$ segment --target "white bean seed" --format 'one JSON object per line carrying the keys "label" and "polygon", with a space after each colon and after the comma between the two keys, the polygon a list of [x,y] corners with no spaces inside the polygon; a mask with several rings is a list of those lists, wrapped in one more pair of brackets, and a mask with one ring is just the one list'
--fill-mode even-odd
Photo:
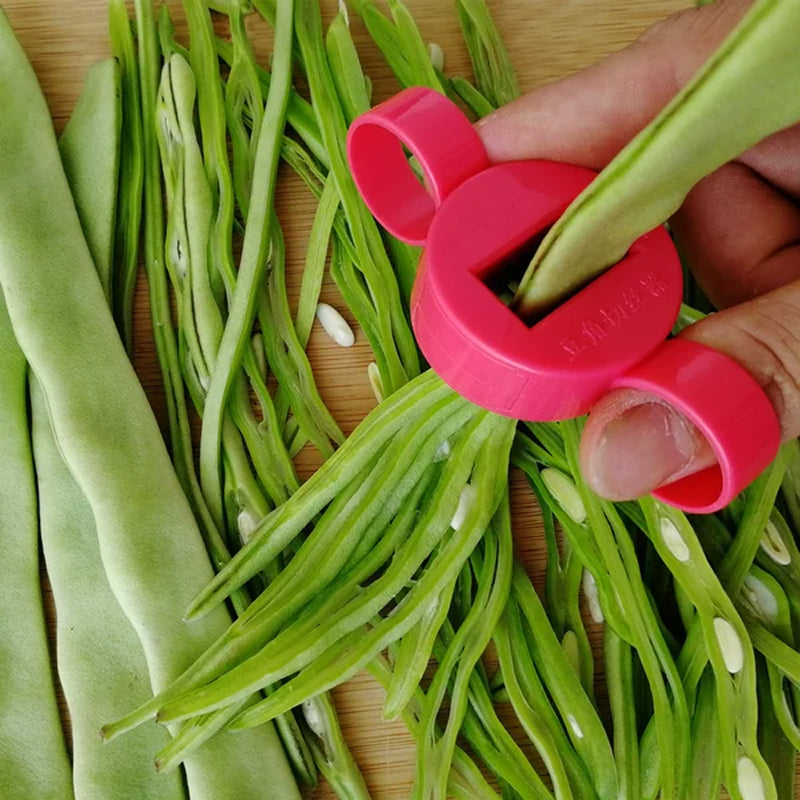
{"label": "white bean seed", "polygon": [[316,316],[325,331],[335,343],[343,347],[349,347],[353,345],[355,341],[355,336],[353,331],[342,315],[333,307],[326,303],[318,303],[316,311]]}
{"label": "white bean seed", "polygon": [[741,671],[744,663],[744,651],[742,643],[737,633],[732,624],[722,617],[716,617],[713,621],[713,625],[718,644],[721,650],[724,662],[727,669],[731,674],[735,674]]}
{"label": "white bean seed", "polygon": [[463,487],[461,492],[456,510],[451,521],[451,527],[455,530],[459,530],[462,526],[468,513],[474,504],[477,494],[476,490],[472,485],[468,484]]}
{"label": "white bean seed", "polygon": [[573,481],[559,470],[552,468],[546,468],[541,471],[541,476],[550,493],[568,515],[579,524],[585,521],[587,513],[584,503]]}
{"label": "white bean seed", "polygon": [[690,552],[688,547],[680,532],[672,520],[667,517],[660,518],[660,532],[662,540],[666,546],[677,560],[683,563],[688,562],[690,558]]}

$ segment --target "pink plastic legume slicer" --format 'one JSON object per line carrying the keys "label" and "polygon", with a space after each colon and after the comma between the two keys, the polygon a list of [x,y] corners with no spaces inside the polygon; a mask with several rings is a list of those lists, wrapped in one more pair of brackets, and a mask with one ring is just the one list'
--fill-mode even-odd
{"label": "pink plastic legume slicer", "polygon": [[[764,392],[743,368],[715,350],[682,338],[667,338],[677,318],[683,290],[680,262],[667,232],[661,226],[639,238],[622,260],[531,327],[516,315],[488,286],[515,256],[522,258],[595,176],[590,170],[562,163],[534,160],[491,164],[475,129],[454,103],[435,91],[411,87],[356,119],[348,134],[348,158],[357,187],[375,217],[391,233],[407,243],[426,246],[411,297],[412,326],[422,352],[436,373],[462,397],[499,414],[534,421],[567,419],[587,413],[603,394],[616,387],[636,387],[674,405],[704,433],[717,455],[718,465],[660,488],[654,495],[673,506],[696,513],[712,512],[727,504],[771,462],[781,439],[776,415]],[[415,156],[424,173],[425,187],[411,171],[403,145]]]}

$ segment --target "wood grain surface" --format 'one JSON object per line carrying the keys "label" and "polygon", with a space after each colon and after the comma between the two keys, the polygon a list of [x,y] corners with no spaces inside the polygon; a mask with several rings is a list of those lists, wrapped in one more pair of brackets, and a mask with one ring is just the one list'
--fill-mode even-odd
{"label": "wood grain surface", "polygon": [[[489,0],[491,9],[508,46],[523,88],[528,91],[586,66],[623,47],[656,20],[690,4],[689,0]],[[108,54],[105,0],[4,0],[3,5],[36,70],[49,103],[56,129],[62,129],[79,93],[86,67]],[[361,674],[335,692],[340,718],[347,738],[375,800],[407,797],[413,773],[414,748],[402,724],[384,723],[381,719],[382,692],[369,676]],[[349,433],[374,404],[365,369],[372,359],[364,336],[359,330],[354,348],[337,348],[315,325],[308,350],[324,399],[345,431]],[[286,168],[281,171],[278,194],[279,216],[285,231],[291,296],[297,292],[314,206],[311,196]],[[440,43],[446,55],[446,71],[450,74],[471,74],[452,0],[406,0],[427,40]],[[542,579],[543,551],[536,508],[518,476],[512,478],[515,535],[520,556],[535,578]],[[164,418],[160,376],[151,341],[143,291],[138,292],[135,365],[159,418]],[[397,86],[357,18],[353,20],[354,35],[378,100],[396,91]],[[268,29],[252,19],[248,21],[259,58],[266,63],[271,43]],[[304,451],[298,459],[302,473],[307,475],[317,463],[314,453]],[[323,297],[347,313],[334,287],[327,283]],[[323,783],[309,796],[319,800],[335,797]],[[324,0],[325,13],[331,14],[336,3]]]}

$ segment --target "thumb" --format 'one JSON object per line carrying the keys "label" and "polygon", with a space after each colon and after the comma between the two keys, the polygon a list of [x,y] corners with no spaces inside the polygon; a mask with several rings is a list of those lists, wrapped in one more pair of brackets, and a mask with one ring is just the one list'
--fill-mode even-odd
{"label": "thumb", "polygon": [[[702,434],[691,422],[661,399],[639,391],[620,389],[605,395],[591,412],[581,441],[581,465],[586,482],[601,496],[614,500],[633,499],[671,482],[711,466],[716,461],[713,452]],[[681,335],[724,353],[744,367],[765,391],[778,416],[783,441],[800,436],[800,280],[748,302],[715,314],[684,330]],[[743,417],[742,426],[749,422]]]}

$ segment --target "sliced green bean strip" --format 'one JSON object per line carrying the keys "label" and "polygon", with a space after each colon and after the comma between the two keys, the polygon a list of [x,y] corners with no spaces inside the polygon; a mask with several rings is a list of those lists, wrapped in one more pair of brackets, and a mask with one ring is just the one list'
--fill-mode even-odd
{"label": "sliced green bean strip", "polygon": [[409,245],[384,232],[383,237],[395,271],[404,303],[408,307],[421,253],[421,248]]}
{"label": "sliced green bean strip", "polygon": [[[752,556],[757,550],[761,535],[768,520],[783,470],[783,460],[789,450],[784,446],[775,463],[752,485],[737,534],[731,546],[727,541],[718,543],[724,555],[716,571],[721,582],[727,582],[725,589],[729,596],[741,586],[752,562]],[[697,622],[690,629],[678,660],[687,691],[693,692],[699,682],[707,661],[707,656],[702,646],[703,638],[701,626]],[[786,655],[791,663],[793,652],[791,648],[781,648],[779,640],[755,620],[750,620],[745,613],[743,618],[750,638],[757,649],[771,648],[775,642],[779,642],[778,653],[771,656],[773,660]],[[650,755],[655,739],[645,731],[642,750]],[[725,526],[715,526],[718,536],[726,531]],[[654,759],[643,757],[643,764]],[[800,680],[800,671],[795,674]]]}
{"label": "sliced green bean strip", "polygon": [[[753,583],[746,585],[740,596],[740,600],[756,618],[760,617],[763,624],[782,641],[795,648],[795,639],[792,628],[789,601],[779,584],[773,577],[754,567],[749,576]],[[786,694],[784,686],[786,681],[785,676],[774,663],[767,661],[766,666],[770,698],[774,715],[786,737],[796,749],[800,748],[800,727],[797,723],[791,700]],[[764,606],[767,596],[772,607],[767,610]],[[756,591],[749,588],[754,584],[759,587]]]}
{"label": "sliced green bean strip", "polygon": [[[310,745],[310,737],[301,726],[293,713],[289,713],[275,718],[275,723],[293,770],[296,779],[301,786],[314,789],[318,784],[320,771],[318,767],[320,760]],[[335,715],[335,709],[326,694],[320,697],[330,701],[331,726],[338,730],[338,720]],[[341,765],[338,761],[335,766],[343,772],[350,764],[345,764],[343,755]],[[336,735],[332,732],[331,737]]]}
{"label": "sliced green bean strip", "polygon": [[564,636],[567,611],[564,571],[562,567],[555,527],[555,518],[551,509],[546,503],[540,502],[547,551],[546,558],[545,583],[545,600],[548,618],[556,635],[560,638]]}
{"label": "sliced green bean strip", "polygon": [[[467,711],[471,676],[490,640],[509,597],[513,570],[513,541],[507,493],[484,537],[484,562],[474,571],[479,584],[472,608],[449,645],[445,657],[439,660],[439,667],[429,690],[426,716],[422,718],[422,724],[427,726],[427,746],[422,755],[422,766],[418,766],[417,785],[423,788],[429,787],[434,797],[445,797],[447,780],[455,750],[457,736]],[[434,721],[445,692],[450,674],[455,667],[455,674],[450,690],[451,704],[444,733],[437,739]],[[437,685],[440,693],[436,698]]]}
{"label": "sliced green bean strip", "polygon": [[[696,608],[698,623],[702,628],[708,658],[714,671],[719,721],[720,747],[725,784],[734,797],[740,796],[737,772],[738,759],[745,755],[757,767],[765,787],[766,796],[774,793],[766,764],[758,750],[757,735],[757,708],[755,662],[746,629],[731,600],[708,563],[688,520],[680,512],[649,499],[640,500],[648,523],[646,531],[656,549]],[[719,619],[737,640],[728,647],[741,651],[741,661],[732,670],[719,633]]]}
{"label": "sliced green bean strip", "polygon": [[392,680],[386,688],[386,695],[383,707],[383,719],[394,720],[401,715],[421,682],[425,671],[429,665],[429,655],[433,650],[435,639],[447,615],[454,587],[450,585],[439,595],[431,599],[427,608],[415,626],[399,641],[395,657]]}
{"label": "sliced green bean strip", "polygon": [[743,514],[740,519],[736,535],[717,571],[720,579],[728,593],[734,597],[738,594],[744,579],[759,549],[760,542],[774,506],[776,497],[782,482],[790,452],[786,447],[782,447],[772,464],[751,485],[745,493],[746,500]]}
{"label": "sliced green bean strip", "polygon": [[[234,421],[246,444],[248,453],[259,481],[270,497],[274,505],[278,505],[286,500],[291,493],[299,484],[277,428],[277,421],[266,387],[259,391],[264,383],[255,374],[251,367],[247,372],[252,384],[257,387],[256,393],[259,397],[266,395],[264,407],[268,410],[261,424],[257,421],[250,404],[250,397],[244,377],[240,374],[235,377],[228,411]],[[224,452],[226,448],[226,428],[228,412],[223,420],[222,443]],[[252,366],[252,350],[247,359]]]}
{"label": "sliced green bean strip", "polygon": [[458,76],[454,76],[448,80],[450,85],[457,95],[478,118],[486,117],[496,109],[483,94],[467,80]]}
{"label": "sliced green bean strip", "polygon": [[[462,797],[466,800],[496,800],[497,796],[488,784],[470,758],[463,750],[457,747],[449,777],[448,788],[454,797]],[[421,689],[417,687],[410,703],[402,713],[402,717],[413,738],[418,741],[420,736],[418,719],[420,706],[424,695]],[[368,668],[371,675],[386,689],[393,678],[393,669],[385,658],[379,654],[369,663]]]}
{"label": "sliced green bean strip", "polygon": [[109,35],[112,53],[119,63],[121,75],[122,122],[121,131],[120,168],[116,224],[112,286],[114,317],[129,354],[132,348],[133,300],[137,273],[144,170],[141,99],[134,41],[125,0],[109,0]]}
{"label": "sliced green bean strip", "polygon": [[[503,477],[500,465],[504,456],[507,421],[480,414],[465,427],[457,448],[460,459],[454,457],[444,472],[433,504],[416,522],[413,534],[382,575],[337,611],[330,610],[319,622],[315,636],[301,624],[295,634],[288,628],[260,653],[203,688],[165,705],[158,714],[160,719],[187,716],[227,703],[230,699],[267,679],[271,682],[279,675],[287,675],[317,659],[310,668],[288,682],[275,694],[239,717],[233,726],[256,724],[260,718],[272,718],[286,702],[290,708],[306,698],[340,683],[364,665],[370,657],[411,628],[424,611],[426,598],[432,593],[438,593],[457,573],[487,524],[487,516],[499,502],[497,482]],[[454,514],[461,492],[476,457],[474,483],[477,494],[461,528],[438,551],[394,613],[364,635],[359,629],[398,594],[441,538]]]}
{"label": "sliced green bean strip", "polygon": [[303,717],[313,736],[309,738],[316,762],[325,778],[339,797],[355,800],[369,800],[370,796],[364,779],[348,747],[340,728],[333,703],[328,694],[321,694],[304,702],[302,707]]}
{"label": "sliced green bean strip", "polygon": [[369,291],[355,266],[355,256],[349,243],[339,235],[342,228],[339,224],[343,220],[336,218],[335,229],[337,235],[333,243],[330,274],[346,303],[354,315],[370,344],[379,372],[379,376],[383,375],[388,366],[376,312],[370,300]]}
{"label": "sliced green bean strip", "polygon": [[[207,8],[202,0],[182,0],[189,29],[190,43],[189,56],[198,91],[198,114],[205,166],[213,202],[214,218],[209,240],[209,256],[210,278],[218,303],[222,305],[223,293],[227,292],[229,304],[236,278],[232,248],[232,236],[234,212],[234,195],[232,179],[228,163],[225,108],[221,82],[219,78],[212,24]],[[218,522],[221,518],[220,497],[212,493],[207,499],[213,515]],[[207,494],[203,472],[201,458],[201,481]]]}
{"label": "sliced green bean strip", "polygon": [[372,0],[354,0],[352,5],[363,21],[371,37],[385,57],[390,68],[399,81],[404,86],[410,86],[414,84],[412,68],[408,61],[407,54],[404,48],[402,37],[396,26],[381,12]]}
{"label": "sliced green bean strip", "polygon": [[[716,570],[720,582],[729,596],[736,597],[752,564],[754,556],[758,551],[762,535],[769,518],[782,478],[787,450],[782,448],[775,461],[748,489],[745,510],[739,523],[737,533]],[[696,624],[689,631],[678,660],[683,676],[685,686],[690,690],[697,685],[706,663],[706,655],[702,647],[703,637],[700,624]]]}
{"label": "sliced green bean strip", "polygon": [[[469,704],[461,731],[474,750],[503,785],[509,786],[519,796],[533,800],[551,800],[552,796],[524,753],[498,717],[487,689],[475,671],[470,679]],[[436,650],[438,656],[441,647]]]}
{"label": "sliced green bean strip", "polygon": [[319,395],[310,365],[303,346],[298,338],[292,318],[286,289],[285,270],[285,250],[283,237],[276,217],[272,223],[272,252],[266,292],[262,294],[259,303],[259,319],[263,330],[268,334],[264,339],[268,359],[279,382],[287,393],[294,416],[300,429],[326,458],[332,454],[335,446],[343,442],[344,436]]}
{"label": "sliced green bean strip", "polygon": [[298,339],[303,347],[307,345],[313,323],[324,274],[327,255],[335,217],[339,206],[339,200],[335,182],[331,179],[327,179],[317,208],[309,237],[295,324]]}
{"label": "sliced green bean strip", "polygon": [[246,700],[215,714],[212,719],[206,717],[188,721],[179,730],[178,734],[164,747],[156,753],[154,761],[156,770],[163,774],[167,774],[175,770],[183,761],[194,753],[213,735],[220,731],[229,720],[242,708]]}
{"label": "sliced green bean strip", "polygon": [[280,551],[349,482],[353,475],[384,446],[388,439],[405,423],[404,412],[412,409],[422,413],[448,391],[430,371],[408,384],[368,415],[332,458],[327,461],[284,505],[277,509],[259,525],[247,547],[243,548],[194,601],[187,614],[191,618],[201,615],[218,603],[232,589],[242,585],[257,574],[262,565],[262,552]]}
{"label": "sliced green bean strip", "polygon": [[444,88],[431,62],[428,50],[416,24],[407,7],[399,0],[389,0],[388,4],[405,54],[411,69],[411,79],[414,85],[423,85],[444,93]]}
{"label": "sliced green bean strip", "polygon": [[720,720],[716,707],[716,697],[714,683],[711,673],[707,671],[702,677],[697,695],[697,702],[694,713],[692,728],[692,757],[690,777],[693,795],[698,800],[718,800],[722,781],[722,753],[719,745],[721,733],[719,726]]}
{"label": "sliced green bean strip", "polygon": [[800,117],[800,56],[792,33],[800,24],[800,6],[775,0],[758,0],[708,61],[664,109],[655,120],[639,133],[576,199],[547,234],[520,283],[514,305],[524,317],[540,313],[620,259],[636,238],[664,222],[676,211],[694,184],[772,133],[794,124]]}
{"label": "sliced green bean strip", "polygon": [[795,531],[800,530],[800,443],[793,441],[782,446],[788,453],[788,459],[786,473],[782,486],[782,494]]}
{"label": "sliced green bean strip", "polygon": [[[557,502],[541,479],[537,465],[518,452],[512,456],[514,463],[522,469],[529,480],[540,503],[549,507],[560,523],[568,541],[581,565],[581,574],[584,568],[590,572],[596,582],[601,600],[603,613],[620,636],[626,641],[631,642],[631,636],[625,616],[620,607],[620,603],[603,562],[597,543],[592,536],[590,528],[585,524],[577,524],[563,509],[561,504]],[[572,578],[580,580],[576,574]]]}
{"label": "sliced green bean strip", "polygon": [[298,0],[296,30],[305,65],[315,111],[330,160],[331,170],[339,190],[343,207],[358,257],[358,266],[369,282],[371,299],[375,305],[383,352],[386,362],[381,376],[387,391],[392,392],[419,371],[419,358],[401,301],[399,290],[376,225],[359,196],[347,167],[344,149],[346,126],[324,51],[321,19],[318,4],[312,0]]}
{"label": "sliced green bean strip", "polygon": [[759,712],[759,744],[775,780],[778,800],[794,800],[795,794],[797,752],[795,747],[784,734],[774,714],[769,698],[768,679],[763,661],[760,657],[757,661],[758,671],[758,687],[760,699]]}
{"label": "sliced green bean strip", "polygon": [[[287,121],[289,125],[300,137],[304,145],[319,162],[327,166],[328,162],[328,156],[321,139],[318,125],[311,104],[300,95],[295,89],[291,89],[289,103],[287,109]],[[228,41],[216,36],[214,42],[217,54],[229,67],[233,64],[233,45]],[[268,93],[271,77],[269,73],[261,67],[256,64],[256,72],[263,95]],[[293,140],[284,138],[283,142],[284,146]]]}
{"label": "sliced green bean strip", "polygon": [[[218,352],[217,367],[213,373],[207,395],[200,442],[200,468],[201,482],[214,518],[222,517],[222,494],[220,454],[224,410],[245,349],[250,343],[250,334],[258,300],[258,288],[265,269],[271,217],[270,211],[276,179],[280,137],[283,132],[291,78],[291,48],[294,1],[280,4],[273,62],[275,71],[268,96],[264,120],[259,135],[254,170],[257,180],[253,185],[240,263],[227,320]],[[201,96],[201,118],[203,112]]]}
{"label": "sliced green bean strip", "polygon": [[[233,182],[236,198],[243,218],[247,217],[255,164],[256,149],[264,113],[264,105],[253,53],[245,29],[241,9],[233,8],[229,17],[233,49],[233,57],[225,92],[225,104],[232,148]],[[245,128],[245,118],[247,118],[252,137]]]}
{"label": "sliced green bean strip", "polygon": [[565,723],[565,728],[574,748],[584,763],[591,778],[594,789],[600,798],[614,798],[618,796],[617,771],[613,753],[602,723],[590,699],[585,693],[578,677],[571,669],[559,640],[548,623],[544,609],[529,579],[519,565],[514,571],[514,597],[520,608],[522,618],[527,625],[529,649],[534,663],[543,683]]}
{"label": "sliced green bean strip", "polygon": [[767,660],[771,663],[795,684],[800,684],[800,654],[791,646],[785,643],[763,625],[760,621],[743,611],[742,616],[747,626],[747,632],[755,648],[764,655]]}
{"label": "sliced green bean strip", "polygon": [[541,434],[547,433],[548,428],[536,426],[534,435],[543,443],[537,442],[520,428],[517,433],[514,450],[512,454],[516,459],[517,453],[521,456],[529,456],[532,462],[537,462],[543,466],[550,466],[565,472],[569,472],[569,465],[561,447],[561,452],[554,452],[548,447],[547,438],[542,438]]}
{"label": "sliced green bean strip", "polygon": [[167,61],[174,55],[181,55],[185,61],[190,62],[190,55],[188,49],[179,43],[176,38],[175,29],[169,6],[164,4],[160,7],[158,22],[158,38],[163,60]]}
{"label": "sliced green bean strip", "polygon": [[610,626],[605,626],[604,631],[603,651],[605,662],[605,676],[613,725],[614,758],[616,762],[619,784],[619,800],[635,800],[640,797],[639,754],[635,699],[633,691],[633,649],[617,635]]}
{"label": "sliced green bean strip", "polygon": [[683,798],[688,774],[689,717],[686,699],[677,669],[664,641],[642,583],[637,560],[627,530],[611,504],[599,501],[587,488],[580,475],[578,456],[580,429],[578,422],[570,421],[560,424],[575,480],[588,513],[588,521],[621,606],[625,609],[631,637],[629,641],[636,648],[648,679],[653,697],[659,745],[662,749],[661,765],[663,798]]}
{"label": "sliced green bean strip", "polygon": [[507,104],[519,96],[520,92],[512,63],[501,37],[491,16],[485,0],[457,0],[456,5],[464,38],[472,63],[478,89],[494,108]]}
{"label": "sliced green bean strip", "polygon": [[494,639],[509,694],[515,711],[528,737],[536,748],[542,759],[553,784],[556,798],[561,799],[574,797],[566,771],[558,749],[546,724],[529,703],[518,680],[511,640],[509,619],[505,619],[496,627]]}
{"label": "sliced green bean strip", "polygon": [[371,104],[358,55],[349,31],[349,23],[341,11],[329,25],[325,39],[328,62],[337,90],[346,122],[351,123],[355,118],[369,109]]}
{"label": "sliced green bean strip", "polygon": [[[521,695],[509,690],[509,698],[516,713],[522,718],[530,714],[531,710],[537,715],[548,732],[548,739],[552,741],[559,758],[563,763],[571,787],[580,797],[597,798],[597,793],[585,766],[573,747],[562,723],[549,699],[547,690],[531,659],[530,634],[521,614],[519,604],[512,601],[507,607],[507,617],[510,625],[509,634],[514,660],[510,662],[501,660],[501,667],[510,666],[514,671],[514,679]],[[570,666],[567,671],[574,674]]]}
{"label": "sliced green bean strip", "polygon": [[[566,557],[565,576],[565,600],[567,616],[566,621],[566,634],[573,634],[576,638],[578,651],[579,669],[579,677],[584,690],[589,698],[594,702],[594,675],[595,667],[593,650],[583,621],[580,605],[580,596],[584,567],[577,554],[571,547]],[[562,637],[562,648],[564,642]]]}

